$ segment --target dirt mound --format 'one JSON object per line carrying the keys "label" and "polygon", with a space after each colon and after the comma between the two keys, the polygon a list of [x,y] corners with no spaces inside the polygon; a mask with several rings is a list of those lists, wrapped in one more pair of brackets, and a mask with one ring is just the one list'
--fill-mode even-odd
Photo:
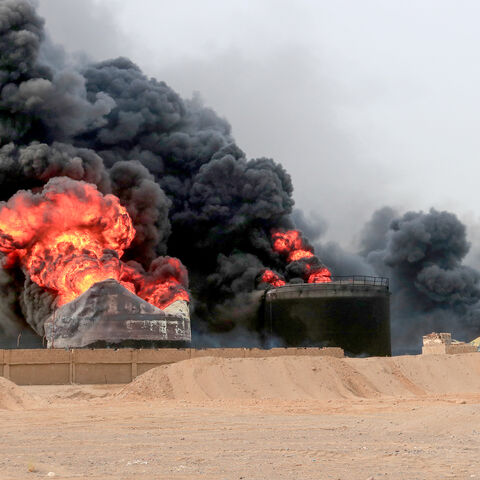
{"label": "dirt mound", "polygon": [[388,358],[342,359],[330,357],[290,356],[263,358],[243,358],[228,359],[212,357],[197,358],[155,368],[140,376],[120,391],[118,397],[131,400],[148,399],[181,399],[194,401],[230,399],[240,399],[325,400],[403,396],[416,396],[432,394],[480,393],[480,354],[474,353],[459,355],[431,356],[411,356]]}
{"label": "dirt mound", "polygon": [[19,410],[32,408],[40,406],[39,400],[21,389],[21,388],[14,383],[0,376],[0,409],[13,410]]}

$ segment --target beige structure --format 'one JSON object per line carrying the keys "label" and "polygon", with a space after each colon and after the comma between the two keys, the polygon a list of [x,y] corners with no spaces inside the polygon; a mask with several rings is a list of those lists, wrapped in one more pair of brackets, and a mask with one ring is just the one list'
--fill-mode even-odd
{"label": "beige structure", "polygon": [[477,351],[477,347],[474,345],[461,342],[452,341],[450,333],[432,333],[422,337],[423,341],[422,354],[426,355],[431,354],[448,354],[471,353]]}
{"label": "beige structure", "polygon": [[274,348],[270,350],[235,348],[201,349],[147,349],[89,349],[67,350],[58,349],[12,350],[0,350],[0,375],[20,385],[85,384],[117,384],[128,383],[138,376],[150,369],[158,366],[203,356],[210,356],[228,358],[243,358],[266,357],[289,355],[302,355],[343,357],[345,352],[340,348]]}

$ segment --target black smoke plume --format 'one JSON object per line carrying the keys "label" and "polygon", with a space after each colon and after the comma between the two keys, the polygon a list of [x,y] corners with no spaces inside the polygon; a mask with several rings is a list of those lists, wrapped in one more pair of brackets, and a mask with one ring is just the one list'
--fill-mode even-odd
{"label": "black smoke plume", "polygon": [[[469,249],[464,227],[454,215],[445,212],[409,213],[402,216],[387,207],[376,212],[364,230],[359,254],[348,253],[337,244],[320,240],[325,230],[324,222],[308,223],[300,211],[293,215],[292,181],[282,166],[268,158],[248,159],[232,138],[230,125],[195,97],[185,100],[163,82],[148,77],[126,57],[79,66],[45,35],[44,23],[28,0],[0,0],[0,201],[6,201],[20,189],[39,191],[51,178],[62,176],[95,184],[102,193],[116,194],[131,216],[138,235],[123,259],[137,262],[139,269],[160,271],[154,258],[166,254],[178,257],[188,267],[193,310],[193,327],[199,339],[211,338],[212,332],[241,332],[241,339],[250,338],[248,332],[255,329],[255,310],[258,305],[258,275],[267,268],[281,272],[293,281],[302,276],[302,264],[293,262],[286,268],[284,259],[272,250],[271,233],[299,226],[307,234],[320,257],[336,275],[377,274],[390,276],[393,293],[393,345],[416,346],[420,333],[439,328],[469,333],[478,332],[479,273],[461,263]],[[19,334],[33,338],[32,331],[41,333],[44,319],[51,310],[53,297],[16,269],[0,270],[0,338],[18,340]],[[225,344],[233,344],[227,334]]]}
{"label": "black smoke plume", "polygon": [[[257,273],[276,260],[271,250],[270,234],[273,229],[289,228],[292,224],[289,216],[293,205],[291,178],[280,165],[268,158],[248,159],[232,139],[230,125],[212,110],[203,106],[199,99],[184,100],[165,83],[146,77],[137,66],[125,57],[75,68],[73,61],[65,61],[67,54],[45,37],[43,20],[38,16],[32,3],[26,0],[0,0],[0,187],[0,200],[6,201],[20,189],[39,190],[53,177],[65,176],[95,184],[102,193],[112,193],[118,196],[132,218],[137,235],[124,257],[148,269],[156,257],[167,253],[179,257],[189,270],[195,324],[202,330],[229,331],[240,321],[249,324],[248,315],[233,314],[243,297],[253,293]],[[4,271],[2,275],[3,335],[15,336],[23,328],[22,317],[37,332],[41,332],[43,319],[51,310],[51,295],[39,288],[18,271]]]}
{"label": "black smoke plume", "polygon": [[419,346],[421,335],[434,331],[451,331],[454,336],[467,339],[480,334],[479,324],[475,322],[477,305],[480,299],[480,273],[462,263],[470,247],[466,235],[466,228],[453,213],[431,209],[428,213],[420,212],[408,212],[401,216],[396,216],[393,210],[385,208],[376,212],[371,221],[367,224],[363,235],[362,254],[378,273],[389,276],[391,280],[393,317],[392,338],[395,347],[400,351]]}
{"label": "black smoke plume", "polygon": [[347,252],[336,242],[322,242],[327,227],[319,217],[307,217],[301,212],[295,211],[293,216],[297,227],[310,234],[317,253],[336,275],[375,275],[388,277],[390,281],[391,299],[392,345],[394,353],[419,353],[421,346],[422,336],[433,331],[448,331],[460,340],[469,340],[480,335],[480,272],[462,263],[470,249],[465,227],[453,213],[432,209],[428,212],[409,212],[402,214],[390,207],[384,207],[374,212],[370,220],[364,225],[359,241],[358,253]]}

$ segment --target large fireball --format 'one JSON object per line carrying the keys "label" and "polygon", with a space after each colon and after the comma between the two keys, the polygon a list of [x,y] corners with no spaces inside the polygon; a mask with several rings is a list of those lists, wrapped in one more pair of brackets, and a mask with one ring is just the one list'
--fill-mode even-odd
{"label": "large fireball", "polygon": [[117,197],[100,193],[94,185],[61,177],[50,180],[39,194],[21,190],[7,202],[0,203],[0,251],[6,254],[5,267],[18,262],[35,283],[57,295],[57,304],[62,305],[76,298],[97,282],[111,278],[161,309],[176,300],[189,300],[188,294],[182,284],[186,284],[186,270],[177,259],[161,257],[151,264],[155,267],[147,271],[134,262],[126,264],[119,260],[134,238],[135,234],[131,219]]}

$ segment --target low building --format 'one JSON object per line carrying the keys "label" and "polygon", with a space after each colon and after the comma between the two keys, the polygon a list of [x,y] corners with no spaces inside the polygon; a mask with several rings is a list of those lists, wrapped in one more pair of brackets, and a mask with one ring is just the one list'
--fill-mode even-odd
{"label": "low building", "polygon": [[477,347],[469,343],[460,342],[452,339],[450,333],[433,333],[423,336],[423,341],[422,354],[426,355],[431,354],[448,354],[471,353],[477,351]]}

